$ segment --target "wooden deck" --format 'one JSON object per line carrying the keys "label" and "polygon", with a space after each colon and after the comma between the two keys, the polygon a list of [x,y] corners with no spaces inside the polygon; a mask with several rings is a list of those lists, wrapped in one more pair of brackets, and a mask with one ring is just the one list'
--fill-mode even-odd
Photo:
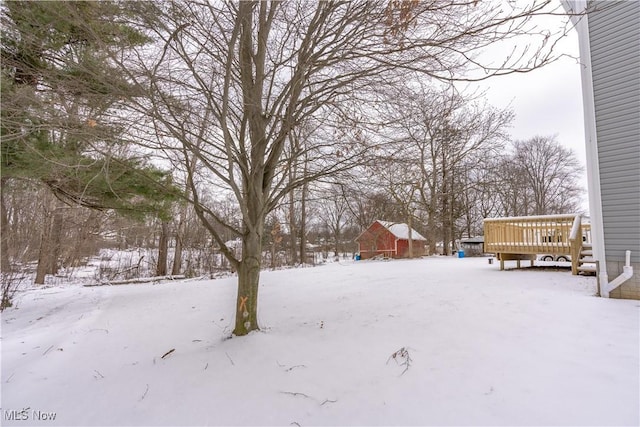
{"label": "wooden deck", "polygon": [[590,248],[591,239],[590,224],[584,223],[580,215],[551,215],[522,217],[490,218],[484,220],[484,238],[485,252],[496,254],[500,262],[500,269],[504,270],[504,260],[517,260],[519,266],[521,260],[530,260],[532,266],[537,254],[567,255],[571,257],[572,269],[572,274],[578,274],[581,264],[594,261],[583,256],[583,247]]}

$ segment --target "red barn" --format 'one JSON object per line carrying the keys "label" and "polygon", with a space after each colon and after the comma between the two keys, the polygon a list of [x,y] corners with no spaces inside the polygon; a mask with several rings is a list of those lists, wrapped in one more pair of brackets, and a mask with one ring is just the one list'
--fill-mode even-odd
{"label": "red barn", "polygon": [[[355,239],[358,244],[361,259],[366,259],[381,255],[385,257],[396,258],[401,258],[408,257],[409,253],[409,228],[407,224],[376,220],[363,232]],[[426,239],[416,231],[412,229],[411,234],[413,253],[414,256],[420,256],[425,254]]]}

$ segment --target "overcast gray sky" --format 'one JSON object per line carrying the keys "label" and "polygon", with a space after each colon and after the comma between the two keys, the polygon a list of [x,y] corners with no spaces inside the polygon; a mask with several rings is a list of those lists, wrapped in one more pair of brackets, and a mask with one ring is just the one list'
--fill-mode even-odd
{"label": "overcast gray sky", "polygon": [[[564,57],[552,64],[525,74],[517,74],[490,79],[480,84],[480,88],[485,89],[489,103],[501,109],[511,104],[516,116],[510,131],[513,139],[527,139],[537,135],[547,136],[557,134],[558,141],[564,146],[573,150],[584,169],[586,162],[580,66],[577,59],[579,54],[577,33],[573,28],[569,35],[560,42],[558,52],[569,54],[575,58]],[[585,190],[583,208],[588,210],[588,203],[586,191],[586,170],[581,181]],[[551,26],[557,25],[559,18],[543,18]]]}

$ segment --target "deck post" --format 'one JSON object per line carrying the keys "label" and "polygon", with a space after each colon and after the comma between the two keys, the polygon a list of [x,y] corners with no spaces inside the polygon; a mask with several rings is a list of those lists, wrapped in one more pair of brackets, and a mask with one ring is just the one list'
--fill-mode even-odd
{"label": "deck post", "polygon": [[573,223],[569,239],[570,247],[571,263],[572,275],[577,275],[580,258],[580,254],[582,247],[582,234],[581,217],[580,215],[576,215]]}

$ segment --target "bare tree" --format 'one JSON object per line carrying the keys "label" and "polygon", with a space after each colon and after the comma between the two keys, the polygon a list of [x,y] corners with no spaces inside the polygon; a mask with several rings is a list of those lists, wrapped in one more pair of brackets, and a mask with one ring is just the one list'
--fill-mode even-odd
{"label": "bare tree", "polygon": [[[309,187],[308,182],[304,182],[301,186],[294,186],[290,188],[289,196],[287,217],[288,221],[291,257],[291,262],[293,265],[297,264],[299,259],[301,264],[306,263],[306,236],[307,214],[307,200],[309,192]],[[292,160],[287,164],[288,182],[291,183],[299,182],[300,178],[307,175],[309,158],[304,154],[298,156],[297,153],[305,153],[305,147],[314,130],[309,123],[296,126],[289,134],[289,138],[290,144],[285,148],[286,152],[285,156]]]}
{"label": "bare tree", "polygon": [[555,136],[537,136],[527,140],[511,142],[504,153],[486,160],[485,167],[475,185],[477,207],[481,217],[500,216],[518,216],[573,213],[579,211],[580,199],[583,191],[578,182],[582,170],[575,154],[558,143]]}
{"label": "bare tree", "polygon": [[409,239],[408,254],[409,258],[413,258],[413,237],[414,219],[416,215],[416,203],[421,186],[420,171],[421,167],[420,160],[414,157],[415,152],[410,149],[411,144],[406,141],[399,141],[400,149],[378,162],[372,169],[377,177],[381,188],[390,198],[395,206],[396,215],[392,215],[397,222],[405,222],[409,228],[408,241]]}
{"label": "bare tree", "polygon": [[339,257],[342,246],[342,234],[347,222],[348,210],[344,186],[339,183],[333,183],[331,186],[323,191],[321,197],[323,208],[320,214],[323,222],[328,230],[331,232],[334,246],[334,257]]}
{"label": "bare tree", "polygon": [[182,266],[183,251],[185,243],[185,238],[188,207],[187,203],[183,203],[179,208],[180,211],[177,218],[177,222],[175,225],[175,246],[174,255],[171,273],[173,275],[177,275],[181,274]]}
{"label": "bare tree", "polygon": [[[469,176],[482,168],[488,155],[495,155],[503,145],[506,138],[505,129],[513,117],[509,110],[497,110],[476,99],[462,95],[452,86],[436,87],[432,85],[428,86],[418,79],[405,87],[389,92],[388,131],[398,147],[389,157],[394,166],[387,186],[398,202],[411,205],[415,190],[419,207],[427,216],[427,239],[430,252],[434,253],[438,236],[443,243],[443,254],[450,254],[451,244],[459,235],[456,225],[459,218],[470,213],[467,208],[473,189],[474,182]],[[414,210],[404,207],[409,212]]]}
{"label": "bare tree", "polygon": [[393,221],[401,219],[401,214],[397,211],[397,206],[389,195],[384,191],[384,187],[382,183],[369,169],[363,169],[353,173],[360,176],[344,183],[348,211],[351,221],[360,231],[364,230],[376,220],[381,219]]}
{"label": "bare tree", "polygon": [[[147,148],[157,148],[182,159],[196,213],[239,274],[234,335],[244,335],[257,328],[258,285],[266,217],[292,189],[351,166],[369,153],[372,141],[355,135],[343,141],[318,134],[313,142],[297,149],[290,146],[289,134],[303,121],[337,122],[350,119],[356,107],[375,98],[374,88],[389,82],[401,81],[406,70],[418,71],[437,79],[471,79],[532,69],[554,60],[550,52],[557,37],[534,29],[531,18],[550,10],[548,0],[519,7],[467,0],[460,2],[443,1],[378,3],[365,1],[335,2],[151,2],[138,4],[150,33],[159,43],[158,51],[140,50],[138,58],[128,56],[122,69],[148,89],[148,102],[137,106],[150,121],[136,123],[141,126],[153,125],[155,131],[147,140]],[[202,184],[234,194],[243,217],[240,228],[227,223],[202,201],[197,187]],[[510,41],[527,34],[526,46],[514,44],[504,60],[483,64],[476,53],[497,40]],[[216,226],[220,225],[240,235],[243,243],[241,260],[225,244]],[[288,164],[306,155],[308,167],[305,174],[287,180]],[[134,75],[141,68],[143,78]]]}
{"label": "bare tree", "polygon": [[9,273],[12,268],[11,263],[11,258],[9,252],[9,244],[10,240],[8,231],[9,229],[9,214],[7,205],[5,201],[6,187],[7,180],[3,178],[0,183],[0,206],[1,210],[0,215],[1,223],[0,225],[2,232],[0,236],[1,247],[0,248],[1,256],[0,272],[5,273]]}
{"label": "bare tree", "polygon": [[491,173],[493,180],[490,180],[491,184],[485,189],[488,191],[497,195],[499,203],[499,208],[493,214],[497,216],[523,216],[532,215],[534,211],[532,200],[531,189],[528,183],[528,179],[520,167],[514,160],[512,155],[508,153],[502,155],[497,158],[497,162]]}
{"label": "bare tree", "polygon": [[514,153],[512,158],[532,195],[533,209],[532,214],[537,215],[571,213],[575,212],[578,208],[580,195],[582,190],[578,184],[578,179],[582,171],[580,164],[573,152],[559,144],[555,136],[537,136],[527,140],[513,142]]}
{"label": "bare tree", "polygon": [[43,215],[41,239],[36,276],[34,280],[34,284],[45,284],[45,275],[50,274],[54,275],[58,272],[61,248],[63,217],[63,211],[64,207],[60,201],[56,199],[51,195],[47,194],[47,197],[43,198],[42,203]]}
{"label": "bare tree", "polygon": [[156,271],[156,276],[162,276],[166,275],[167,271],[168,252],[169,244],[169,225],[168,221],[161,220],[160,225],[160,232],[158,242],[158,257]]}

